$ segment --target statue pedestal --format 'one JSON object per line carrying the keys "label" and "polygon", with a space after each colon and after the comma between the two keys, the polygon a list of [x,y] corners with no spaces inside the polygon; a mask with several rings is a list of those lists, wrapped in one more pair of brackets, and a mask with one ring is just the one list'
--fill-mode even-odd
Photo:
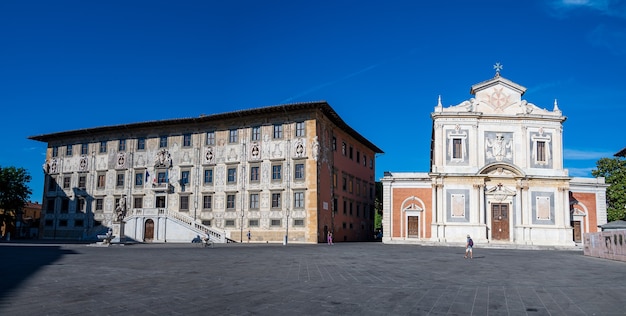
{"label": "statue pedestal", "polygon": [[125,243],[126,239],[124,233],[124,229],[125,223],[122,221],[118,222],[113,222],[112,225],[112,232],[113,236],[115,236],[111,241],[111,243]]}

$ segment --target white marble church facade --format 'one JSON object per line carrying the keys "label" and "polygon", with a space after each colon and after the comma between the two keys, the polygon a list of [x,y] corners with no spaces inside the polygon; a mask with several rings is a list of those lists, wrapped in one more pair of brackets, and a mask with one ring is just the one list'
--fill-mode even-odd
{"label": "white marble church facade", "polygon": [[575,246],[582,241],[581,233],[597,231],[597,226],[606,223],[605,183],[603,178],[571,178],[563,165],[563,123],[566,119],[555,101],[550,111],[521,99],[527,88],[502,77],[497,71],[495,77],[471,87],[472,98],[454,106],[444,107],[440,99],[432,114],[431,169],[429,173],[385,172],[383,179],[383,243],[463,243],[468,233],[479,244]]}

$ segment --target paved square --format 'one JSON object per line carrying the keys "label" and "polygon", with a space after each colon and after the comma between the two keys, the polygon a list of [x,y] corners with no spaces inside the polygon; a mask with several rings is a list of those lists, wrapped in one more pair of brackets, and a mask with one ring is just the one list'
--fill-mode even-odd
{"label": "paved square", "polygon": [[313,315],[626,315],[626,286],[623,281],[626,270],[626,263],[588,257],[577,251],[482,249],[477,244],[474,259],[463,259],[464,248],[407,245],[386,245],[379,243],[348,243],[308,245],[244,244],[217,245],[213,248],[202,248],[194,244],[139,244],[122,246],[96,247],[79,244],[44,244],[4,243],[0,246],[0,315]]}

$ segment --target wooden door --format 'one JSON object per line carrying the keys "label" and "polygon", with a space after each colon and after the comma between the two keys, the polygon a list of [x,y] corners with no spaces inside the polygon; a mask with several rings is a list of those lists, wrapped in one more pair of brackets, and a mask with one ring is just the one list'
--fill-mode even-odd
{"label": "wooden door", "polygon": [[146,220],[144,228],[144,242],[152,242],[154,237],[154,224],[153,220],[149,219],[147,220]]}
{"label": "wooden door", "polygon": [[417,216],[409,216],[408,219],[408,232],[407,237],[419,237],[419,217]]}
{"label": "wooden door", "polygon": [[492,232],[491,230],[493,240],[509,240],[509,215],[508,204],[492,204],[492,217],[491,224]]}
{"label": "wooden door", "polygon": [[581,222],[582,221],[574,221],[572,222],[573,230],[573,240],[576,242],[582,242]]}

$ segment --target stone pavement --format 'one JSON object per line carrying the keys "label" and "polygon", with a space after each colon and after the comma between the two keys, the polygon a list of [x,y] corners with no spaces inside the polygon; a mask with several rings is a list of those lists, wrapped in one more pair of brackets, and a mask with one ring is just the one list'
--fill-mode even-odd
{"label": "stone pavement", "polygon": [[474,259],[463,259],[463,249],[458,247],[435,247],[412,245],[387,245],[379,243],[338,243],[334,245],[226,244],[204,249],[194,244],[155,244],[115,245],[108,247],[92,247],[82,244],[46,244],[0,243],[0,315],[626,315],[626,285],[623,280],[626,273],[626,263],[583,256],[581,251],[482,249],[477,244]]}

